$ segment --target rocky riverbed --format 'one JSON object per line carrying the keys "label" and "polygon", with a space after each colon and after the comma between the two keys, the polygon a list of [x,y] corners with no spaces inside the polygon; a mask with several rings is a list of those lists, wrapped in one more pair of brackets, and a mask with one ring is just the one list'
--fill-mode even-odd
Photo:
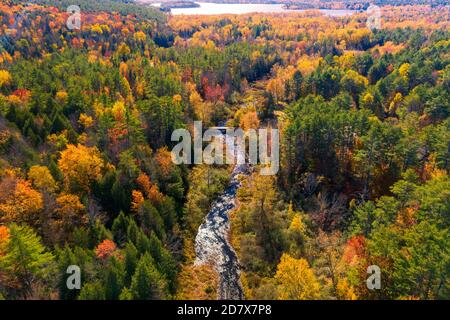
{"label": "rocky riverbed", "polygon": [[[218,299],[240,300],[244,298],[242,286],[240,279],[240,267],[238,258],[228,239],[230,229],[229,212],[235,208],[237,191],[241,185],[240,176],[249,174],[249,168],[248,164],[236,164],[233,170],[229,184],[223,193],[213,204],[203,223],[199,228],[195,242],[196,258],[195,265],[212,264],[219,275],[219,282]],[[237,146],[237,150],[238,157],[243,155]]]}

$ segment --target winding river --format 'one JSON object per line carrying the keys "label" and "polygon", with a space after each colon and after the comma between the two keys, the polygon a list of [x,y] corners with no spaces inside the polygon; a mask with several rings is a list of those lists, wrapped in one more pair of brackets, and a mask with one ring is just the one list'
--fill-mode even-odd
{"label": "winding river", "polygon": [[[242,175],[247,175],[249,172],[249,164],[235,164],[229,184],[225,190],[213,204],[203,223],[199,228],[196,238],[195,243],[196,258],[195,265],[211,264],[219,275],[218,299],[225,300],[240,300],[244,299],[244,295],[240,278],[240,265],[236,254],[229,241],[230,223],[228,214],[236,206],[236,194],[241,185],[239,178]],[[236,146],[237,157],[244,156],[239,143]]]}

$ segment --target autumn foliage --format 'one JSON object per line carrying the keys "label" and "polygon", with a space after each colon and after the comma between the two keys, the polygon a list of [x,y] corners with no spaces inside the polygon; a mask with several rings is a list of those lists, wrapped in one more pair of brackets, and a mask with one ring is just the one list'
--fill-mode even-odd
{"label": "autumn foliage", "polygon": [[[0,299],[84,299],[88,300],[145,299],[217,299],[223,283],[214,265],[196,265],[196,234],[214,203],[236,196],[235,207],[223,206],[230,219],[224,219],[227,239],[238,257],[243,294],[247,299],[380,299],[448,299],[449,233],[449,128],[450,42],[448,9],[444,0],[433,1],[433,5],[382,5],[382,27],[374,30],[367,27],[366,3],[359,1],[308,1],[309,5],[334,9],[348,7],[359,10],[348,16],[328,16],[321,10],[233,15],[167,15],[135,1],[78,0],[83,12],[81,30],[69,30],[67,24],[69,0],[13,1],[0,2],[0,115]],[[260,176],[258,165],[252,165],[234,176],[240,182],[228,189],[232,165],[176,165],[171,161],[172,133],[178,128],[192,129],[194,121],[203,120],[203,127],[224,125],[250,129],[280,129],[280,168],[276,176]],[[83,280],[81,290],[67,290],[67,266],[80,266]],[[367,266],[376,265],[382,269],[382,289],[367,290]],[[403,4],[407,1],[389,0],[392,4]]]}
{"label": "autumn foliage", "polygon": [[89,191],[91,182],[98,180],[101,177],[104,164],[96,147],[88,147],[78,144],[80,145],[68,145],[66,150],[62,151],[60,158],[58,161],[58,165],[64,177],[65,186],[68,190],[72,190],[80,192],[84,192]]}
{"label": "autumn foliage", "polygon": [[113,255],[117,248],[115,243],[112,241],[107,239],[102,242],[96,247],[95,252],[98,258],[103,259],[109,258],[109,257]]}

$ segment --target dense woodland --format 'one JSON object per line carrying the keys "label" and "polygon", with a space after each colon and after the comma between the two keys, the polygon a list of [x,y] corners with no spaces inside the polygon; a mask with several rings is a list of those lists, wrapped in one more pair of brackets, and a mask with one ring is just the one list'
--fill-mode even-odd
{"label": "dense woodland", "polygon": [[[339,18],[326,17],[314,11],[305,13],[167,17],[151,9],[121,1],[77,1],[83,10],[81,30],[67,30],[65,1],[40,1],[37,5],[15,0],[0,3],[0,299],[216,299],[218,276],[211,266],[194,266],[194,238],[212,202],[227,186],[231,166],[178,166],[171,163],[171,132],[178,128],[191,128],[194,120],[203,120],[205,127],[225,120],[244,129],[270,125],[281,130],[281,171],[275,176],[260,176],[258,171],[243,179],[236,210],[232,212],[230,238],[242,265],[241,279],[247,299],[450,299],[449,269],[450,169],[450,57],[449,6],[437,10],[427,6],[383,7],[383,29],[367,30],[365,13]],[[68,265],[80,265],[82,272],[82,290],[69,290],[66,285]],[[370,291],[366,286],[368,265],[378,265],[382,272],[382,289]]]}

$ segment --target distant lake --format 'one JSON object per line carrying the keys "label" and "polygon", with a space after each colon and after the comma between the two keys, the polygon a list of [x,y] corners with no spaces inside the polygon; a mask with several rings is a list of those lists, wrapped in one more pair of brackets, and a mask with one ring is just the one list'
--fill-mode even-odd
{"label": "distant lake", "polygon": [[[243,14],[256,12],[259,13],[269,13],[292,12],[301,12],[307,10],[288,10],[283,8],[283,4],[249,4],[245,3],[241,4],[230,4],[199,2],[200,7],[194,8],[175,8],[170,10],[173,15],[205,15],[228,14]],[[318,10],[329,16],[344,16],[353,14],[355,12],[351,10]],[[153,3],[152,6],[159,6],[159,3]],[[148,2],[144,0],[140,0],[141,3]]]}

